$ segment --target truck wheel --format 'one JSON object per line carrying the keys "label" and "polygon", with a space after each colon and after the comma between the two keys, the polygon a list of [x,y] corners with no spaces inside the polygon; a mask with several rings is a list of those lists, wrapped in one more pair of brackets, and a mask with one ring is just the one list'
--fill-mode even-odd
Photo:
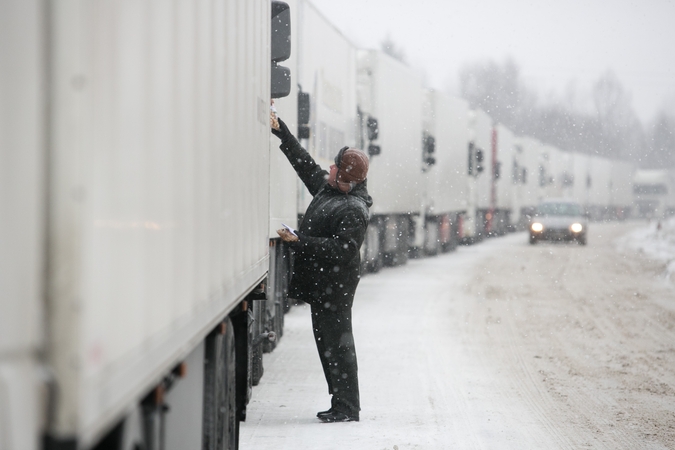
{"label": "truck wheel", "polygon": [[578,244],[583,246],[587,245],[587,238],[585,234],[580,236],[577,239]]}
{"label": "truck wheel", "polygon": [[537,243],[537,239],[536,236],[530,235],[529,239],[529,243],[532,245],[535,245]]}
{"label": "truck wheel", "polygon": [[203,411],[203,449],[214,450],[234,450],[238,447],[239,429],[239,421],[237,416],[236,393],[236,386],[235,343],[233,326],[229,318],[206,338],[205,346],[204,388]]}

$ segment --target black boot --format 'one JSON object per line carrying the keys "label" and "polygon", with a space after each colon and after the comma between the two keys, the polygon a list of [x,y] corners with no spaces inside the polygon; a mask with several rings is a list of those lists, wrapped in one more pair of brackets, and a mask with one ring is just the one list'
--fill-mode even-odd
{"label": "black boot", "polygon": [[325,423],[340,422],[359,422],[359,415],[350,415],[337,411],[331,409],[331,410],[325,412],[325,414],[320,413],[316,415],[321,421]]}
{"label": "black boot", "polygon": [[333,413],[333,411],[332,406],[331,408],[325,411],[322,411],[318,412],[316,416],[319,418],[323,417],[321,416],[329,415]]}

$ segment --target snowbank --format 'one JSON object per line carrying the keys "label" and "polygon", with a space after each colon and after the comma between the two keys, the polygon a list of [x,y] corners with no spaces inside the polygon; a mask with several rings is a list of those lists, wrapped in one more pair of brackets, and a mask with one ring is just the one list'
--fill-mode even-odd
{"label": "snowbank", "polygon": [[638,228],[617,241],[619,251],[636,251],[643,254],[647,257],[658,261],[662,261],[665,265],[665,276],[671,283],[675,283],[675,217],[671,217],[670,219],[651,222],[645,227]]}

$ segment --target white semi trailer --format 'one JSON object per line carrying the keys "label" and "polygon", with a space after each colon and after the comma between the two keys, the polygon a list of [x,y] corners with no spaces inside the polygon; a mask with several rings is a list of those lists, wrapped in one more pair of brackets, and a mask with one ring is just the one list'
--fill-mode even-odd
{"label": "white semi trailer", "polygon": [[496,124],[493,129],[493,166],[489,175],[492,175],[494,186],[493,204],[491,216],[490,233],[501,235],[514,229],[519,217],[519,208],[516,193],[518,178],[515,144],[515,136],[508,128],[501,124]]}
{"label": "white semi trailer", "polygon": [[[367,253],[377,258],[371,265],[376,270],[382,265],[396,265],[405,263],[415,234],[415,218],[420,216],[422,201],[421,197],[423,180],[422,173],[422,112],[423,94],[420,77],[410,68],[382,52],[371,50],[360,50],[358,54],[357,73],[358,105],[368,130],[370,146],[378,150],[371,153],[370,166],[368,177],[369,191],[375,201],[371,210],[371,222],[365,244]],[[371,252],[368,248],[378,249]]]}
{"label": "white semi trailer", "polygon": [[593,155],[589,156],[588,210],[592,219],[597,220],[603,220],[609,218],[609,208],[611,201],[611,161],[604,157]]}
{"label": "white semi trailer", "polygon": [[550,168],[550,172],[552,180],[548,187],[548,191],[549,197],[560,198],[566,198],[571,199],[573,196],[573,186],[574,182],[573,169],[573,158],[571,153],[560,150],[555,147],[551,147],[551,151],[549,156]]}
{"label": "white semi trailer", "polygon": [[[292,57],[283,64],[291,68],[294,78],[291,95],[274,103],[278,113],[311,156],[327,171],[333,162],[333,158],[343,146],[360,147],[359,120],[356,99],[356,47],[307,0],[290,0],[294,33],[292,37]],[[273,182],[270,193],[273,212],[271,219],[271,246],[280,256],[275,258],[285,264],[288,260],[287,246],[278,239],[275,231],[284,223],[295,227],[309,204],[312,197],[290,166],[287,159],[278,148],[280,142],[275,136],[272,140]],[[276,289],[277,304],[287,302],[284,285]],[[285,282],[287,278],[279,277]]]}
{"label": "white semi trailer", "polygon": [[584,206],[586,212],[588,212],[588,207],[590,199],[590,186],[591,182],[590,171],[590,156],[582,153],[572,153],[573,180],[571,197],[580,204]]}
{"label": "white semi trailer", "polygon": [[424,120],[423,155],[422,165],[425,177],[424,194],[425,216],[424,250],[426,254],[432,254],[453,249],[458,244],[460,229],[460,217],[467,212],[468,176],[468,160],[466,156],[469,138],[468,133],[468,103],[458,98],[450,97],[436,90],[425,91],[425,99],[423,113]]}
{"label": "white semi trailer", "polygon": [[425,234],[424,243],[425,253],[430,254],[451,250],[459,243],[461,218],[467,212],[468,176],[468,161],[466,154],[469,143],[468,114],[468,103],[464,100],[446,95],[436,90],[425,91],[425,99],[423,112],[424,128],[422,168],[425,173]]}
{"label": "white semi trailer", "polygon": [[627,161],[611,160],[610,201],[610,214],[612,218],[623,220],[630,217],[633,203],[633,180],[635,173],[635,166]]}
{"label": "white semi trailer", "polygon": [[544,166],[544,174],[546,182],[544,189],[544,191],[546,198],[555,198],[562,197],[562,186],[558,183],[559,177],[560,166],[562,162],[562,154],[563,152],[553,145],[545,144],[542,148],[542,159]]}
{"label": "white semi trailer", "polygon": [[675,215],[675,169],[655,169],[647,170],[643,169],[636,171],[633,179],[634,187],[634,194],[635,216],[653,219],[661,219]]}
{"label": "white semi trailer", "polygon": [[[291,272],[292,258],[289,246],[280,239],[276,231],[285,224],[293,228],[298,228],[298,199],[300,185],[296,173],[279,147],[280,139],[270,133],[269,214],[269,275],[266,285],[267,295],[266,308],[262,311],[256,310],[255,333],[261,334],[272,330],[276,335],[276,340],[263,340],[263,350],[267,352],[272,351],[280,341],[283,334],[284,315],[291,307],[287,295]],[[293,76],[289,96],[274,99],[274,108],[292,132],[296,134],[298,127],[298,107],[297,100],[299,91],[297,82],[298,40],[298,5],[296,0],[285,0],[290,8],[289,16],[293,31],[290,38],[291,48],[290,57],[282,63],[289,68]],[[259,363],[259,370],[254,370],[254,383],[263,373]],[[254,355],[256,363],[261,356],[257,347]]]}
{"label": "white semi trailer", "polygon": [[515,138],[516,159],[518,178],[518,184],[516,190],[517,203],[519,208],[519,219],[516,223],[521,228],[527,225],[537,205],[544,197],[542,182],[540,175],[541,171],[541,143],[536,139],[529,137],[519,137]]}
{"label": "white semi trailer", "polygon": [[[334,162],[334,157],[343,146],[357,147],[359,138],[358,116],[356,94],[356,47],[307,0],[297,0],[298,17],[294,29],[298,30],[299,40],[297,50],[297,83],[301,90],[301,94],[295,98],[303,117],[299,117],[301,129],[299,131],[306,149],[319,164],[327,171]],[[311,201],[311,196],[303,185],[299,190],[299,203],[298,210],[302,214]]]}
{"label": "white semi trailer", "polygon": [[468,234],[473,233],[473,241],[480,241],[488,235],[495,195],[492,170],[496,163],[495,154],[493,154],[493,125],[492,118],[484,111],[477,109],[469,112],[470,152],[469,158],[473,160],[475,179],[475,218],[473,222],[474,230],[469,224]]}
{"label": "white semi trailer", "polygon": [[113,2],[16,0],[5,3],[0,20],[0,161],[1,259],[0,336],[0,447],[8,449],[80,449],[95,448],[152,449],[237,448],[238,422],[244,419],[252,377],[252,351],[262,341],[250,325],[268,273],[269,189],[269,98],[287,92],[288,72],[275,64],[282,60],[289,30],[286,4],[264,0],[233,0],[223,3],[193,2]]}
{"label": "white semi trailer", "polygon": [[560,150],[550,144],[542,143],[540,150],[540,160],[539,173],[538,175],[543,198],[551,198],[557,196],[554,172],[554,165],[557,161]]}
{"label": "white semi trailer", "polygon": [[42,318],[45,308],[43,295],[45,287],[44,273],[46,261],[44,223],[47,215],[44,207],[46,194],[45,166],[47,162],[45,143],[47,136],[44,108],[46,101],[45,49],[43,43],[46,36],[40,20],[44,12],[41,0],[5,2],[0,17],[0,211],[0,223],[0,449],[38,449],[40,433],[44,426],[43,389],[43,362],[39,355],[43,350],[47,339]]}

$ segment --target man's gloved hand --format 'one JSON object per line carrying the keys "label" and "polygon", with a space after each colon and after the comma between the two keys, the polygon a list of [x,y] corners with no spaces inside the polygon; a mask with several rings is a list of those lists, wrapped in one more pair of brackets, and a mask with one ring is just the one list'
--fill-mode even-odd
{"label": "man's gloved hand", "polygon": [[272,133],[276,136],[278,137],[284,142],[288,140],[292,137],[292,134],[285,123],[279,118],[277,118],[279,124],[279,128],[278,130],[273,128],[271,128]]}
{"label": "man's gloved hand", "polygon": [[295,235],[294,235],[288,230],[284,228],[280,228],[282,229],[277,230],[278,235],[280,236],[283,241],[288,242],[295,242],[299,241],[299,237]]}

